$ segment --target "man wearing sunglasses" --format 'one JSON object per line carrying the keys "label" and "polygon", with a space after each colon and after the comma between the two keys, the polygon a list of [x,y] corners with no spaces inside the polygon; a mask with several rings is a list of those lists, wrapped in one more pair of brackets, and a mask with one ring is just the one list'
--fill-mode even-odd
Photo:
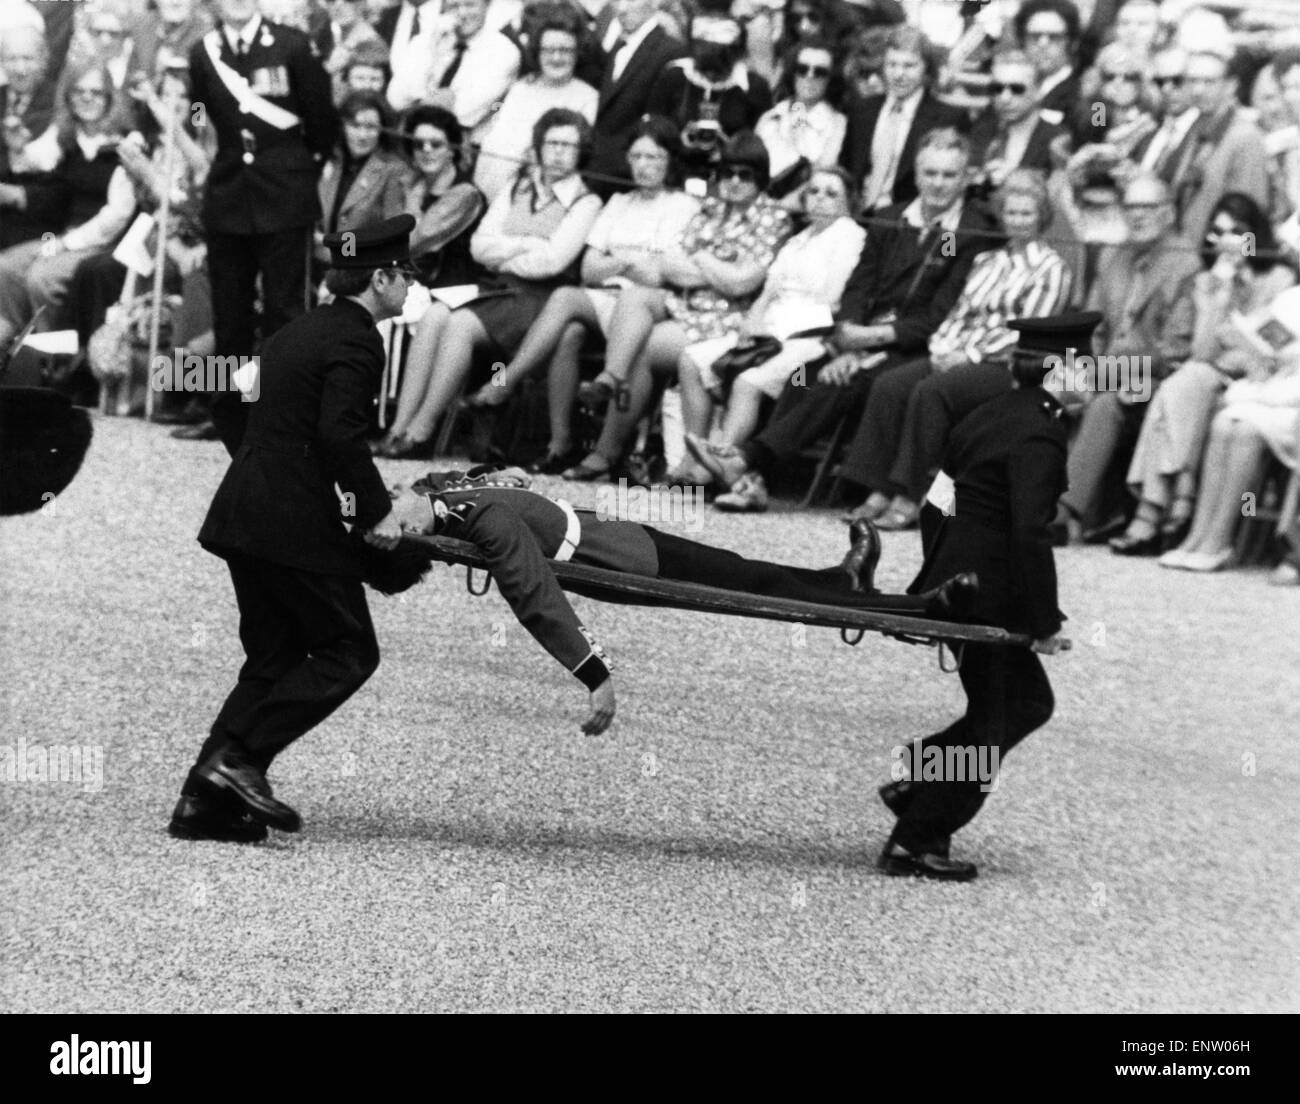
{"label": "man wearing sunglasses", "polygon": [[1038,100],[1040,109],[1050,113],[1048,117],[1057,124],[1063,123],[1075,112],[1079,99],[1079,78],[1075,68],[1075,57],[1080,35],[1081,22],[1078,8],[1069,0],[1026,0],[1015,17],[1014,26],[1019,43],[1034,64],[1038,79]]}
{"label": "man wearing sunglasses", "polygon": [[1154,57],[1152,82],[1156,91],[1160,125],[1158,130],[1135,148],[1134,157],[1140,168],[1158,175],[1168,183],[1172,180],[1174,170],[1187,153],[1194,126],[1199,116],[1199,109],[1191,102],[1186,77],[1188,55],[1180,47],[1170,47],[1158,52]]}
{"label": "man wearing sunglasses", "polygon": [[184,784],[169,830],[177,838],[248,842],[265,838],[267,824],[289,832],[301,826],[297,813],[274,798],[265,774],[274,757],[341,706],[377,669],[379,651],[362,584],[362,555],[344,525],[363,532],[366,545],[391,551],[401,534],[386,487],[371,457],[365,436],[384,365],[383,345],[374,324],[401,313],[413,276],[408,243],[415,219],[407,213],[377,224],[327,236],[331,266],[324,279],[334,301],[288,323],[261,347],[256,401],[247,402],[246,430],[228,442],[234,456],[198,536],[203,548],[227,561],[240,613],[240,640],[247,658]]}
{"label": "man wearing sunglasses", "polygon": [[976,121],[970,135],[976,163],[980,166],[978,178],[983,192],[998,187],[1015,168],[1030,168],[1049,173],[1052,167],[1050,147],[1053,140],[1064,132],[1064,127],[1055,123],[1051,114],[1038,110],[1036,71],[1033,62],[1021,51],[1010,51],[995,57],[992,67],[992,80],[989,89],[992,101],[989,107]]}

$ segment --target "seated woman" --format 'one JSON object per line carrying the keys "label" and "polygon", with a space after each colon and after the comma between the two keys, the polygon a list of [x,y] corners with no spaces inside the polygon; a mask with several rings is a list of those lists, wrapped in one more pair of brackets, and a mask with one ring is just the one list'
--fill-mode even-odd
{"label": "seated woman", "polygon": [[[412,289],[407,306],[428,296],[427,290],[476,284],[482,269],[471,256],[470,242],[487,204],[464,167],[463,131],[455,116],[444,108],[423,104],[408,113],[403,129],[417,173],[406,190],[405,210],[418,220],[411,238],[411,257],[419,273],[421,289]],[[444,326],[452,311],[435,297],[423,305],[423,314],[418,316],[407,357],[407,367],[394,420],[387,436],[372,447],[378,455],[390,457],[407,455],[414,447],[407,434],[428,394],[433,357]]]}
{"label": "seated woman", "polygon": [[[533,148],[538,167],[525,167],[514,187],[494,199],[471,241],[472,258],[497,278],[492,286],[479,289],[487,292],[446,315],[431,310],[419,323],[403,389],[410,387],[423,398],[405,421],[401,405],[393,431],[404,436],[385,454],[405,459],[426,452],[438,422],[456,400],[470,372],[476,352],[489,352],[502,365],[516,350],[554,289],[576,280],[576,265],[588,234],[601,209],[601,201],[588,190],[578,171],[590,150],[591,128],[584,117],[569,109],[553,108],[544,113],[533,129]],[[426,336],[431,327],[441,332],[431,340]]]}
{"label": "seated woman", "polygon": [[1125,532],[1109,541],[1112,552],[1121,555],[1154,555],[1181,545],[1190,528],[1206,437],[1217,403],[1229,381],[1257,372],[1260,356],[1232,322],[1234,313],[1263,319],[1277,296],[1296,282],[1292,267],[1281,260],[1268,218],[1252,198],[1240,193],[1228,193],[1219,200],[1207,226],[1202,252],[1203,271],[1197,275],[1194,286],[1196,317],[1191,359],[1160,384],[1150,404],[1126,478],[1138,503],[1136,512]]}
{"label": "seated woman", "polygon": [[978,405],[1013,387],[1004,359],[1017,340],[1010,320],[1055,315],[1069,302],[1072,280],[1065,259],[1043,238],[1051,223],[1050,200],[1042,174],[1032,169],[1012,170],[995,196],[995,206],[1009,241],[1005,247],[981,254],[974,263],[958,301],[929,340],[929,356],[882,375],[870,392],[863,418],[841,469],[842,478],[867,488],[870,496],[845,519],[869,518],[888,530],[910,528],[918,522],[922,499],[941,461],[951,427]]}
{"label": "seated woman", "polygon": [[[847,173],[837,167],[816,169],[802,193],[803,210],[810,224],[782,246],[767,274],[761,295],[754,301],[738,332],[686,347],[678,363],[684,428],[688,434],[706,438],[712,423],[715,396],[721,397],[726,382],[718,379],[711,365],[743,337],[763,335],[792,327],[795,332],[811,328],[798,319],[823,316],[827,325],[837,310],[845,286],[858,261],[867,233],[849,215],[851,184]],[[824,357],[824,343],[819,337],[785,339],[777,356],[738,375],[731,386],[718,439],[721,445],[736,446],[748,439],[757,426],[764,398],[777,399],[799,366]],[[695,461],[671,474],[670,481],[704,484],[712,480],[710,473]]]}
{"label": "seated woman", "polygon": [[394,512],[404,532],[455,537],[478,545],[501,592],[526,630],[592,692],[593,713],[602,706],[613,716],[613,692],[606,655],[573,610],[555,578],[549,561],[566,561],[649,578],[676,580],[769,597],[948,620],[967,615],[977,594],[978,580],[972,575],[959,575],[916,595],[884,595],[874,589],[874,572],[880,553],[880,538],[868,522],[852,530],[849,551],[840,565],[818,570],[757,561],[630,521],[604,518],[600,513],[571,507],[530,490],[530,479],[517,469],[476,469],[470,472],[431,472],[408,489],[394,489]]}
{"label": "seated woman", "polygon": [[547,4],[536,25],[532,27],[524,57],[530,73],[513,83],[494,115],[482,141],[475,167],[474,180],[489,202],[513,184],[529,154],[529,139],[536,121],[550,108],[570,108],[594,124],[599,94],[591,85],[574,76],[586,30],[576,9],[566,4]]}
{"label": "seated woman", "polygon": [[699,207],[698,200],[668,186],[674,184],[680,141],[676,127],[665,118],[647,115],[636,124],[631,135],[627,158],[636,190],[612,195],[590,231],[582,264],[583,287],[557,287],[508,365],[466,401],[467,406],[486,407],[504,404],[515,386],[549,360],[548,394],[551,430],[547,453],[531,469],[540,474],[557,474],[581,460],[581,454],[574,454],[571,441],[572,411],[579,384],[579,356],[588,332],[596,330],[607,334],[620,289],[630,286],[659,287],[664,283],[660,257],[676,244]]}
{"label": "seated woman", "polygon": [[[1212,421],[1204,459],[1202,483],[1190,532],[1181,546],[1162,555],[1158,563],[1164,567],[1203,572],[1215,571],[1232,564],[1234,535],[1242,517],[1242,503],[1257,489],[1265,461],[1270,453],[1294,473],[1300,463],[1300,358],[1293,354],[1280,362],[1260,360],[1251,378],[1231,382],[1224,395],[1223,406]],[[1280,584],[1300,582],[1300,571],[1295,569],[1300,534],[1294,526],[1289,538],[1293,541],[1289,561],[1277,570],[1272,581]]]}
{"label": "seated woman", "polygon": [[777,250],[792,229],[789,214],[761,193],[769,179],[767,153],[759,138],[744,132],[725,145],[717,172],[717,196],[708,198],[688,226],[678,246],[661,258],[664,282],[675,290],[629,286],[620,296],[609,327],[606,365],[589,390],[615,398],[595,448],[580,464],[563,473],[563,478],[587,481],[604,479],[622,458],[633,429],[649,407],[654,389],[653,373],[675,376],[682,351],[690,344],[739,333],[748,307],[757,295]]}
{"label": "seated woman", "polygon": [[389,127],[388,108],[382,97],[376,93],[356,92],[347,94],[339,109],[342,126],[341,142],[322,171],[318,187],[322,216],[314,232],[314,257],[321,267],[328,267],[329,251],[323,244],[324,237],[337,231],[385,220],[403,212],[410,169],[406,162],[388,150],[384,133]]}
{"label": "seated woman", "polygon": [[49,330],[51,317],[61,306],[76,269],[86,258],[109,249],[127,228],[136,209],[135,191],[129,176],[119,163],[114,143],[119,135],[109,130],[114,88],[108,72],[99,65],[74,68],[69,74],[56,128],[59,161],[48,178],[23,187],[23,204],[33,208],[49,199],[32,194],[38,189],[49,192],[66,215],[65,230],[60,236],[45,235],[41,240],[27,241],[0,252],[0,350],[5,348],[42,306],[49,311],[39,326]]}
{"label": "seated woman", "polygon": [[834,53],[829,41],[808,38],[797,47],[792,67],[794,96],[780,102],[759,119],[754,131],[768,149],[772,182],[768,193],[778,198],[788,196],[790,209],[799,210],[796,189],[807,180],[809,169],[834,166],[838,163],[846,129],[846,117],[829,100],[830,90],[837,82],[834,73]]}

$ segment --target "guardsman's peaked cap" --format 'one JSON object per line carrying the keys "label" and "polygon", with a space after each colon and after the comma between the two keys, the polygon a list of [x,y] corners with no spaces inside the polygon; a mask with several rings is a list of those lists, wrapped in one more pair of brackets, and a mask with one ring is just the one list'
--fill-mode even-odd
{"label": "guardsman's peaked cap", "polygon": [[397,268],[410,265],[409,237],[417,222],[411,214],[402,214],[383,221],[327,235],[323,244],[330,250],[330,267],[342,269]]}

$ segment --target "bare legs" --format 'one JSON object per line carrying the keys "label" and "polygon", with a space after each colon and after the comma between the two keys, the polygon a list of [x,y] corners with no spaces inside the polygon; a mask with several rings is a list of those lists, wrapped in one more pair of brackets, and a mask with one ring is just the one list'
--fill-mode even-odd
{"label": "bare legs", "polygon": [[389,435],[390,442],[406,436],[424,402],[433,376],[434,356],[443,329],[452,313],[446,305],[435,300],[415,327],[406,361],[406,369],[399,397],[398,407]]}
{"label": "bare legs", "polygon": [[1231,554],[1236,527],[1242,516],[1244,496],[1256,488],[1267,452],[1265,440],[1249,425],[1221,412],[1214,420],[1203,466],[1203,480],[1190,534],[1178,551],[1187,554],[1220,558]]}
{"label": "bare legs", "polygon": [[605,367],[595,380],[613,391],[628,381],[655,325],[667,319],[664,290],[633,285],[626,288],[619,296],[611,321],[608,337]]}
{"label": "bare legs", "polygon": [[[407,438],[416,443],[426,442],[431,438],[439,419],[449,410],[462,388],[471,368],[475,351],[487,343],[488,337],[478,317],[469,310],[452,311],[441,329],[441,338],[420,363],[427,366],[422,397],[413,413],[409,415]],[[411,355],[412,361],[423,347],[413,344]]]}

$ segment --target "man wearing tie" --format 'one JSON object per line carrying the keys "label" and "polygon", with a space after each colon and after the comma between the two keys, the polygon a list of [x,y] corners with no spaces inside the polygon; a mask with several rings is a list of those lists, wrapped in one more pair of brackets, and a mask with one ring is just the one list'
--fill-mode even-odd
{"label": "man wearing tie", "polygon": [[917,29],[903,24],[890,32],[886,45],[883,73],[886,93],[865,98],[852,96],[846,106],[847,125],[840,163],[848,171],[861,198],[860,210],[869,213],[897,203],[908,203],[918,195],[913,163],[921,137],[932,129],[952,127],[965,131],[968,119],[963,111],[932,98],[927,86],[935,74],[935,62],[928,39]]}
{"label": "man wearing tie", "polygon": [[1172,182],[1174,171],[1185,156],[1199,115],[1199,109],[1192,104],[1186,83],[1187,55],[1181,48],[1171,47],[1161,51],[1155,56],[1153,81],[1158,93],[1161,123],[1159,129],[1135,150],[1134,156],[1140,168],[1154,173],[1167,182]]}
{"label": "man wearing tie", "polygon": [[611,0],[615,18],[610,21],[601,44],[605,55],[604,67],[599,86],[600,96],[593,136],[593,156],[589,168],[592,189],[605,198],[620,188],[608,178],[627,178],[626,146],[633,127],[646,111],[654,84],[667,63],[687,54],[684,44],[669,35],[660,23],[655,0]]}
{"label": "man wearing tie", "polygon": [[503,98],[518,74],[522,58],[518,48],[512,40],[488,23],[489,0],[444,0],[450,23],[443,21],[434,32],[428,64],[401,72],[394,68],[394,77],[388,92],[389,104],[401,112],[417,103],[431,104],[450,110],[465,129],[471,133],[489,120],[494,106]]}
{"label": "man wearing tie", "polygon": [[[307,36],[300,30],[262,20],[255,0],[217,0],[221,23],[192,47],[189,60],[194,103],[206,107],[206,123],[216,129],[217,149],[204,193],[201,218],[206,233],[216,355],[223,357],[252,356],[258,329],[255,308],[260,283],[262,341],[307,309],[307,264],[313,227],[320,214],[316,182],[335,143],[339,124],[328,77]],[[211,421],[173,431],[182,439],[214,439],[220,431]]]}

